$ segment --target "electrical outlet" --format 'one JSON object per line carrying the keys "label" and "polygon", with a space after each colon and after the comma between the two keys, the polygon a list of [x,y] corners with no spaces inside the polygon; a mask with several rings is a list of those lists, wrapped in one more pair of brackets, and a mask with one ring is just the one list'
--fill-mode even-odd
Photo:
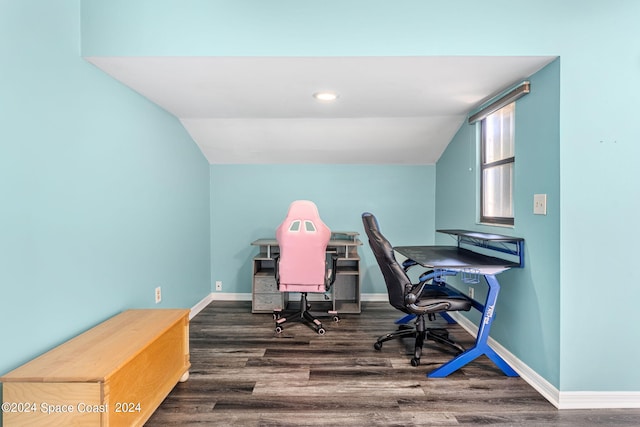
{"label": "electrical outlet", "polygon": [[222,291],[222,281],[216,281],[215,284],[216,291]]}
{"label": "electrical outlet", "polygon": [[469,286],[468,291],[468,295],[472,300],[474,297],[474,288],[470,286]]}
{"label": "electrical outlet", "polygon": [[160,303],[162,298],[161,291],[161,287],[156,287],[155,290],[155,302],[156,304]]}

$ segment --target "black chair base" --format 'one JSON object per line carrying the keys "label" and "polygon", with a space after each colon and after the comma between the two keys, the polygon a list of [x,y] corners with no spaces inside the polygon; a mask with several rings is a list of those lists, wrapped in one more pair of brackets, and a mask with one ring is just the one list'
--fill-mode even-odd
{"label": "black chair base", "polygon": [[382,349],[383,343],[394,339],[399,339],[407,337],[411,337],[415,339],[414,354],[410,364],[413,366],[419,366],[423,347],[425,340],[430,340],[449,347],[456,351],[456,355],[466,351],[463,347],[450,339],[448,331],[443,328],[424,328],[424,316],[418,316],[416,319],[416,326],[406,325],[400,325],[397,331],[380,336],[374,344],[374,348],[378,351]]}
{"label": "black chair base", "polygon": [[[289,322],[298,322],[305,323],[313,329],[320,335],[324,335],[326,331],[320,320],[310,313],[311,307],[307,300],[307,293],[301,293],[300,309],[293,311],[274,310],[273,315],[275,322],[275,332],[278,334],[282,333],[284,329],[284,323]],[[334,322],[339,322],[340,320],[337,312],[333,311],[328,311],[329,314]]]}

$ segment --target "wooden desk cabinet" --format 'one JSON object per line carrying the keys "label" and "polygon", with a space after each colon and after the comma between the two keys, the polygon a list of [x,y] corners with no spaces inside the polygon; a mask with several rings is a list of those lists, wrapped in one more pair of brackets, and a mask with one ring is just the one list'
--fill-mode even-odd
{"label": "wooden desk cabinet", "polygon": [[[308,294],[309,302],[326,301],[329,310],[335,310],[339,313],[360,313],[360,259],[358,253],[358,246],[362,245],[356,232],[333,232],[327,248],[328,252],[336,252],[338,256],[336,278],[331,290],[326,294]],[[271,313],[274,309],[286,307],[289,303],[287,293],[278,292],[274,275],[274,261],[273,257],[279,253],[278,242],[274,239],[258,239],[251,244],[259,247],[259,254],[253,258],[252,279],[252,313]]]}
{"label": "wooden desk cabinet", "polygon": [[126,311],[106,321],[3,376],[0,380],[3,384],[3,427],[24,426],[142,426],[177,383],[188,379],[189,359],[188,334],[189,310],[163,310],[151,309]]}

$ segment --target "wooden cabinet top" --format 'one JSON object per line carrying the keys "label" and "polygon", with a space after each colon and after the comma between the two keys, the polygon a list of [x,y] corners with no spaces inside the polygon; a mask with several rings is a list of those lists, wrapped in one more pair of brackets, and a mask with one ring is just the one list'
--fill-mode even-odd
{"label": "wooden cabinet top", "polygon": [[[0,378],[0,382],[105,382],[108,376],[133,358],[157,338],[181,321],[187,326],[190,311],[186,309],[140,309],[125,311],[115,316],[62,344],[6,374]],[[183,343],[175,343],[179,346]]]}

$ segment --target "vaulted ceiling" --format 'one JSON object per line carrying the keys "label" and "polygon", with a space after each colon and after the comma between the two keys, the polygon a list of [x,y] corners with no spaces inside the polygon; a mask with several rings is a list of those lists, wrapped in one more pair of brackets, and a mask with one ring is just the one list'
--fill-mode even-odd
{"label": "vaulted ceiling", "polygon": [[[436,162],[471,110],[508,87],[530,76],[556,58],[551,56],[519,57],[500,57],[430,56],[426,57],[90,57],[84,58],[116,79],[177,117],[212,164],[303,163],[382,164],[432,164]],[[323,90],[334,91],[339,97],[333,102],[320,102],[312,94]]]}

